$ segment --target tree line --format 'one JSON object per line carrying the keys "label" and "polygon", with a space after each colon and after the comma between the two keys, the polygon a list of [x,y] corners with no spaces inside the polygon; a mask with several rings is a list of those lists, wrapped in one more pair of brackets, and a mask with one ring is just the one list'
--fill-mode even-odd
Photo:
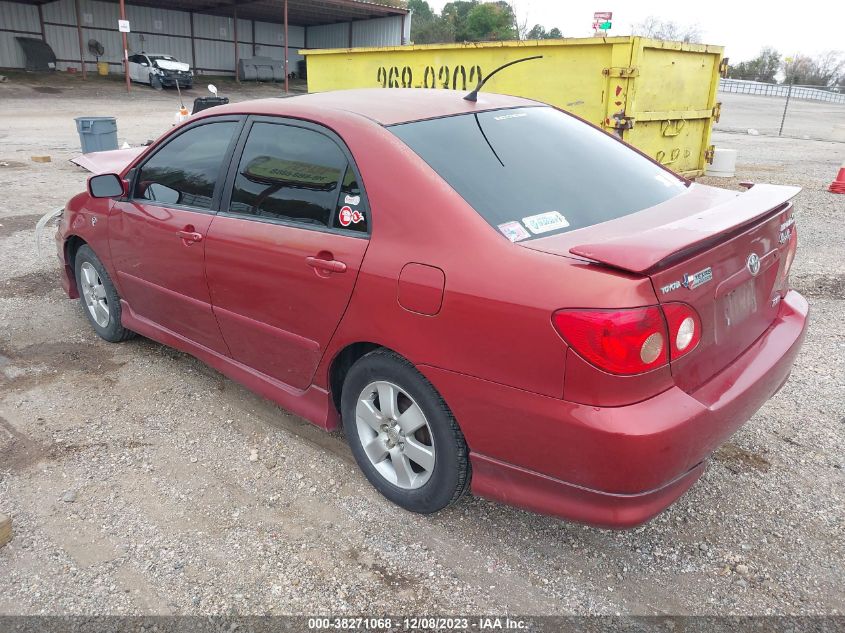
{"label": "tree line", "polygon": [[773,47],[764,47],[756,58],[729,65],[727,77],[770,83],[780,82],[811,86],[845,88],[845,54],[841,51],[828,51],[815,56],[797,54],[790,57],[784,57]]}
{"label": "tree line", "polygon": [[504,0],[485,2],[478,0],[455,0],[446,4],[440,13],[434,11],[426,0],[408,0],[407,6],[414,13],[411,25],[411,40],[417,44],[463,42],[495,41],[521,39],[554,39],[563,37],[561,30],[557,28],[546,29],[543,25],[537,24],[530,28],[525,23],[519,24],[512,3]]}

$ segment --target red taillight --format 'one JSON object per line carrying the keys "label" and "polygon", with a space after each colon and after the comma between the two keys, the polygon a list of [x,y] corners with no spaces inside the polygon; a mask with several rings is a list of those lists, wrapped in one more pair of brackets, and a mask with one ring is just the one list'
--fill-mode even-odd
{"label": "red taillight", "polygon": [[553,314],[553,325],[577,353],[596,366],[611,373],[627,375],[642,373],[665,365],[668,361],[668,352],[666,346],[666,327],[662,314],[657,306],[639,308],[612,310],[562,310]]}
{"label": "red taillight", "polygon": [[662,305],[669,331],[671,360],[674,360],[692,351],[697,345],[701,338],[702,327],[700,317],[692,307],[683,303],[667,303]]}

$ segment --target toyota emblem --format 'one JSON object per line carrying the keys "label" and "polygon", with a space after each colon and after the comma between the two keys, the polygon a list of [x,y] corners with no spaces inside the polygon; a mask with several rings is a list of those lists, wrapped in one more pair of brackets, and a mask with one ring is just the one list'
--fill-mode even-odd
{"label": "toyota emblem", "polygon": [[749,272],[754,276],[758,274],[760,270],[760,260],[759,256],[755,253],[751,253],[747,259],[746,265]]}

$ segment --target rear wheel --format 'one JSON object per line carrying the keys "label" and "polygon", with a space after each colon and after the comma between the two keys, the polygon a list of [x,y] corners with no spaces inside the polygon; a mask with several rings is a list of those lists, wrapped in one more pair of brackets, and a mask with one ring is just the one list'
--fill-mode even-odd
{"label": "rear wheel", "polygon": [[443,400],[426,379],[406,360],[386,350],[376,350],[359,359],[350,369],[344,382],[341,403],[344,432],[359,466],[373,486],[387,498],[407,510],[423,513],[436,512],[458,499],[468,487],[470,471],[466,442],[453,416]]}
{"label": "rear wheel", "polygon": [[105,268],[89,246],[84,245],[77,251],[74,262],[77,285],[79,291],[81,304],[90,323],[100,337],[110,342],[121,342],[134,336],[133,332],[123,327],[121,323],[121,309],[119,296]]}

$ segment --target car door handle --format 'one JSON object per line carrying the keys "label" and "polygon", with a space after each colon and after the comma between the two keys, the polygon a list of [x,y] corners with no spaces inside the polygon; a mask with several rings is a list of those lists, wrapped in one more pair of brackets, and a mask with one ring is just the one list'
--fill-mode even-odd
{"label": "car door handle", "polygon": [[193,231],[185,230],[178,231],[178,235],[184,242],[189,243],[199,242],[203,240],[203,235],[197,232]]}
{"label": "car door handle", "polygon": [[310,266],[317,269],[338,273],[346,272],[347,268],[346,264],[340,261],[332,259],[328,260],[312,256],[306,257],[306,263]]}

